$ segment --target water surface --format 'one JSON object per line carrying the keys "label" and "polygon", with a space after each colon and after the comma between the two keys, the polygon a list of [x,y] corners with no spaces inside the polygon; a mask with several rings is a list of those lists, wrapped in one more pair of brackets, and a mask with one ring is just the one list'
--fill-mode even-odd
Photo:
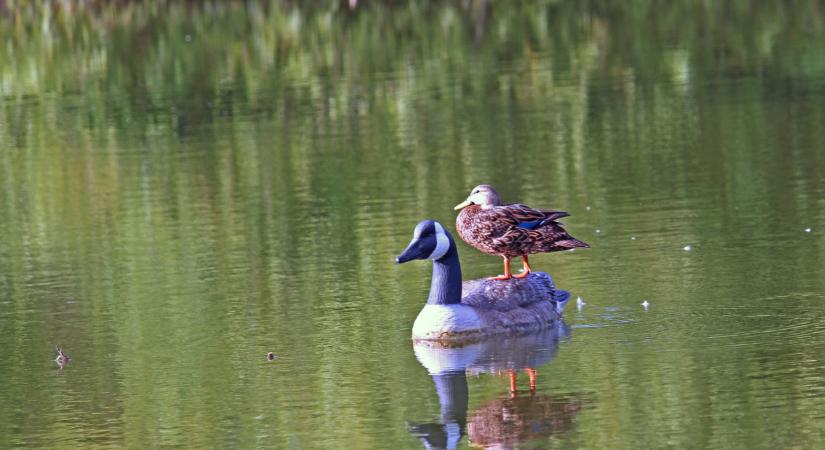
{"label": "water surface", "polygon": [[[422,448],[411,423],[440,423],[441,407],[433,379],[416,358],[408,335],[429,288],[428,263],[392,264],[421,218],[437,219],[453,230],[454,206],[478,183],[495,184],[505,200],[570,211],[568,229],[592,249],[530,259],[587,304],[567,308],[568,337],[553,344],[553,358],[541,362],[532,404],[521,371],[517,398],[511,400],[506,372],[467,375],[468,416],[495,430],[491,409],[555,413],[544,433],[512,435],[506,445],[533,448],[819,448],[825,446],[825,177],[825,11],[820,1],[797,1],[792,8],[755,2],[676,2],[654,5],[634,1],[614,7],[595,2],[358,4],[315,7],[271,3],[69,5],[6,10],[0,18],[0,92],[0,405],[0,447],[135,447]],[[458,243],[466,279],[497,274],[502,262]],[[62,370],[52,361],[57,343],[73,358]],[[458,445],[467,448],[472,434],[463,433]]]}

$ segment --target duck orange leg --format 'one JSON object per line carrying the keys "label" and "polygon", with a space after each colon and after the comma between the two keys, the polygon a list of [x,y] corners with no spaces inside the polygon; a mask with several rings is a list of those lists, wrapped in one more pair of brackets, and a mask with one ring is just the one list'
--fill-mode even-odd
{"label": "duck orange leg", "polygon": [[528,258],[527,254],[522,256],[523,264],[523,270],[520,274],[513,275],[513,277],[518,278],[524,278],[528,276],[532,271],[532,270],[529,264]]}
{"label": "duck orange leg", "polygon": [[510,258],[505,256],[504,258],[503,256],[504,262],[504,274],[499,276],[493,277],[488,278],[488,279],[493,280],[506,280],[511,278],[512,277],[510,265]]}

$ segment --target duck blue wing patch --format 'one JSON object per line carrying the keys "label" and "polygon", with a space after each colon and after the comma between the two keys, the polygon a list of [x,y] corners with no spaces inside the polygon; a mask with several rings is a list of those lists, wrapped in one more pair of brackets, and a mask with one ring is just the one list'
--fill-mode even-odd
{"label": "duck blue wing patch", "polygon": [[543,221],[545,219],[541,219],[537,220],[524,222],[521,222],[517,224],[518,227],[527,229],[532,230],[539,226]]}

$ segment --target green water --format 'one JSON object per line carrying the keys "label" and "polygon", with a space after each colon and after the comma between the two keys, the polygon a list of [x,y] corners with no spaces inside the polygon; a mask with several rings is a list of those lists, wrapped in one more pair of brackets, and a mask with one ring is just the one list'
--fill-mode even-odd
{"label": "green water", "polygon": [[[569,211],[568,230],[593,248],[571,253],[537,255],[530,261],[587,304],[566,309],[567,337],[547,344],[532,400],[521,373],[517,399],[509,399],[508,377],[485,373],[467,377],[467,415],[499,422],[504,445],[531,448],[824,448],[825,437],[825,4],[803,0],[792,4],[736,1],[612,2],[430,2],[305,6],[283,3],[56,3],[43,7],[6,1],[0,20],[0,413],[0,447],[97,448],[423,448],[414,424],[443,422],[433,378],[417,359],[408,336],[429,289],[429,263],[392,264],[419,220],[432,217],[454,231],[455,206],[478,183],[494,184],[506,200]],[[501,261],[459,243],[464,275],[473,278],[501,273]],[[517,433],[500,412],[515,407],[525,421],[546,422],[531,433]],[[73,358],[63,369],[53,361],[55,343]],[[467,426],[458,447],[481,442]]]}

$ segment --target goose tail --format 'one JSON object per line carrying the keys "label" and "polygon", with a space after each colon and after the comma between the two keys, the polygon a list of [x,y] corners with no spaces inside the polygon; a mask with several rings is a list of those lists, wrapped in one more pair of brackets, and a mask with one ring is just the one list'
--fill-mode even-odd
{"label": "goose tail", "polygon": [[571,295],[568,291],[564,290],[555,290],[553,297],[553,301],[556,306],[556,311],[560,314],[562,313],[567,303],[570,299]]}

